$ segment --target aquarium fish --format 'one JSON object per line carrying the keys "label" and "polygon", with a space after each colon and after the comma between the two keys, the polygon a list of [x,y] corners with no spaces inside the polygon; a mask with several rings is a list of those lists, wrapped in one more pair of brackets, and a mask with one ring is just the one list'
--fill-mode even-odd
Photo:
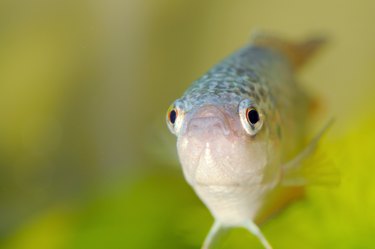
{"label": "aquarium fish", "polygon": [[185,93],[170,106],[166,118],[170,131],[177,136],[177,148],[185,179],[214,216],[215,221],[202,247],[209,248],[222,228],[235,227],[244,227],[257,236],[266,249],[272,247],[258,227],[259,223],[303,193],[301,186],[308,183],[308,179],[298,173],[314,150],[327,125],[310,143],[306,144],[306,126],[313,101],[296,82],[295,74],[323,43],[323,39],[309,39],[300,43],[285,41],[274,36],[260,33],[254,36],[249,44],[231,55],[215,66],[190,86]]}

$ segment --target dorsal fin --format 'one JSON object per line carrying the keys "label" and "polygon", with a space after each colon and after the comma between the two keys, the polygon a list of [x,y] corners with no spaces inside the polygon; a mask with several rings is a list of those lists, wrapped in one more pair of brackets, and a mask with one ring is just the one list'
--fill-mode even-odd
{"label": "dorsal fin", "polygon": [[320,49],[326,42],[326,39],[322,37],[315,37],[307,39],[301,42],[297,42],[297,43],[286,40],[281,39],[273,35],[268,34],[260,32],[255,32],[251,37],[251,43],[258,46],[267,47],[274,49],[285,55],[290,61],[294,69],[298,70],[300,68],[314,55],[316,51]]}

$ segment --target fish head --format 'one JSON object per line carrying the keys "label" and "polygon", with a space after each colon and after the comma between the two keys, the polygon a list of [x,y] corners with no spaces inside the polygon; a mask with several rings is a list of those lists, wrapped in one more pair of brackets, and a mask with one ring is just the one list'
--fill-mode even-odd
{"label": "fish head", "polygon": [[177,136],[177,150],[186,180],[193,186],[197,185],[212,186],[244,186],[264,184],[273,184],[280,175],[275,162],[278,157],[277,143],[270,135],[270,128],[272,124],[267,120],[266,110],[249,97],[228,103],[224,101],[205,101],[198,106],[188,107],[183,101],[177,100],[171,107],[167,115],[167,122],[171,131]]}

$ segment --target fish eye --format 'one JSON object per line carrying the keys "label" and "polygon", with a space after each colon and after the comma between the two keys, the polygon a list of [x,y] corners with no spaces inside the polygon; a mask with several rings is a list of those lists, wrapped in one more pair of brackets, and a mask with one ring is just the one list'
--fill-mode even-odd
{"label": "fish eye", "polygon": [[175,123],[177,116],[177,111],[175,109],[171,109],[173,110],[169,111],[168,118],[169,116],[169,121],[171,124],[175,124]]}
{"label": "fish eye", "polygon": [[171,105],[168,110],[167,112],[166,119],[168,127],[173,134],[177,134],[180,128],[182,123],[182,119],[184,115],[184,112],[179,108],[174,105]]}
{"label": "fish eye", "polygon": [[249,135],[253,136],[257,134],[261,129],[263,124],[263,116],[261,112],[257,109],[253,102],[249,99],[245,99],[240,102],[238,109],[239,114],[242,126]]}
{"label": "fish eye", "polygon": [[248,122],[249,122],[253,125],[255,125],[260,119],[259,120],[259,115],[258,111],[254,108],[248,108],[247,111],[247,118]]}

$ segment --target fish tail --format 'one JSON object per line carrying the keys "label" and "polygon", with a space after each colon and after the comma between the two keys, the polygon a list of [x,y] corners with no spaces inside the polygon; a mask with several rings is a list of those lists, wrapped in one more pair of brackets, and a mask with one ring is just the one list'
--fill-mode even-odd
{"label": "fish tail", "polygon": [[252,43],[258,46],[271,48],[276,50],[286,56],[290,62],[293,68],[297,70],[306,64],[313,56],[328,40],[324,37],[320,36],[309,38],[301,42],[292,42],[288,40],[281,39],[276,36],[259,32],[255,32],[252,36]]}

